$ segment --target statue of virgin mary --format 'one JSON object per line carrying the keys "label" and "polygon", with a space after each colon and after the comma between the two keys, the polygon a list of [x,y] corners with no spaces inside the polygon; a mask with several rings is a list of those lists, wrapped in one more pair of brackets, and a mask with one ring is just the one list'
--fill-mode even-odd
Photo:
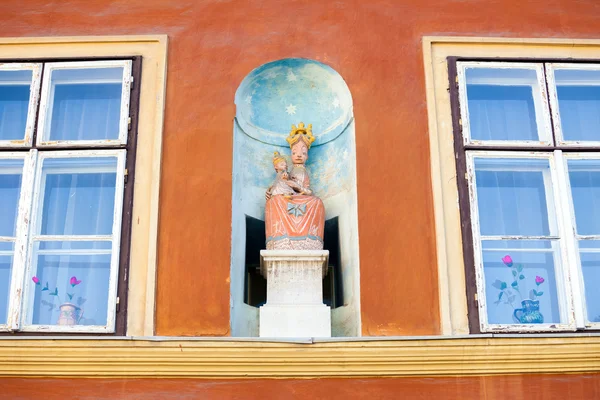
{"label": "statue of virgin mary", "polygon": [[[272,186],[267,190],[266,195],[265,217],[266,233],[266,249],[271,250],[322,250],[325,215],[325,211],[321,199],[313,195],[310,185],[310,178],[305,166],[308,156],[308,151],[315,139],[312,133],[312,125],[305,126],[301,121],[296,128],[294,124],[287,140],[290,146],[293,166],[289,174],[290,186],[294,193],[276,194],[278,191],[272,193]],[[278,153],[273,161],[277,168],[281,168],[281,157]]]}

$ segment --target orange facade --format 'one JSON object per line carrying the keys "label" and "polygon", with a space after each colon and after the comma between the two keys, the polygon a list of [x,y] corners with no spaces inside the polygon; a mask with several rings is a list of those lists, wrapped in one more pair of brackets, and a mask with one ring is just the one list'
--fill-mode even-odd
{"label": "orange facade", "polygon": [[290,57],[304,57],[324,62],[339,72],[349,85],[353,97],[356,128],[362,331],[364,335],[427,335],[440,333],[434,228],[421,39],[423,35],[596,38],[597,32],[595,1],[516,2],[508,0],[490,3],[478,1],[347,1],[328,4],[317,1],[274,1],[246,2],[133,0],[129,1],[72,1],[49,4],[46,0],[6,1],[0,5],[0,35],[8,37],[36,36],[144,34],[161,33],[169,36],[168,74],[160,203],[156,329],[157,335],[220,336],[229,335],[229,290],[232,148],[232,121],[235,114],[234,94],[242,79],[253,69],[269,61]]}
{"label": "orange facade", "polygon": [[[251,70],[273,60],[296,57],[312,59],[329,65],[345,79],[352,93],[356,126],[361,323],[363,336],[398,336],[437,335],[441,333],[436,252],[422,37],[428,35],[496,37],[598,38],[600,11],[596,0],[464,1],[434,0],[345,0],[341,1],[297,0],[226,1],[212,0],[72,0],[56,2],[45,0],[3,0],[0,4],[0,37],[167,34],[169,42],[160,198],[155,332],[157,336],[230,336],[230,280],[233,124],[235,90]],[[154,398],[180,398],[181,394],[205,393],[220,398],[248,398],[280,391],[282,399],[294,395],[312,398],[393,398],[405,392],[405,398],[517,399],[600,398],[599,375],[541,375],[453,378],[414,378],[351,380],[330,379],[314,380],[233,381],[171,380],[40,380],[35,383],[13,378],[0,382],[0,387],[13,398],[33,396],[35,386],[46,400],[58,393],[80,394],[82,398],[94,398],[96,393],[111,393],[111,397],[135,398],[149,392],[164,393]]]}
{"label": "orange facade", "polygon": [[[71,398],[92,399],[104,398],[161,400],[186,398],[245,399],[312,399],[316,400],[359,399],[369,400],[398,398],[420,400],[438,399],[451,400],[499,400],[504,399],[525,400],[595,399],[600,397],[600,380],[598,374],[581,375],[535,375],[521,376],[420,378],[330,379],[304,380],[224,380],[214,381],[182,379],[95,380],[81,379],[36,380],[33,386],[31,380],[12,378],[1,381],[3,389],[0,398],[37,398],[42,387],[46,400],[63,399],[66,392]],[[10,393],[10,397],[3,397],[5,393]],[[106,392],[106,398],[100,394]]]}
{"label": "orange facade", "polygon": [[[233,99],[238,85],[251,70],[267,62],[288,57],[304,57],[324,62],[339,72],[348,84],[353,95],[356,129],[362,328],[364,335],[424,335],[440,333],[433,212],[430,178],[425,93],[421,41],[422,35],[440,35],[589,38],[597,36],[594,2],[536,1],[523,4],[512,1],[490,2],[406,1],[349,1],[326,4],[318,1],[205,2],[189,1],[72,1],[49,4],[46,0],[4,1],[0,7],[0,36],[110,35],[163,33],[169,36],[168,74],[160,205],[156,330],[157,335],[229,335],[229,290],[232,148],[232,121],[235,114]],[[394,207],[382,207],[381,198]]]}

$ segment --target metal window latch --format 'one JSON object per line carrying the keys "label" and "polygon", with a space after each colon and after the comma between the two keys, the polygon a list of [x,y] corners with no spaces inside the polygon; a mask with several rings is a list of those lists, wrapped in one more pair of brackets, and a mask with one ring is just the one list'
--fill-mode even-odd
{"label": "metal window latch", "polygon": [[130,90],[133,90],[134,84],[134,78],[132,75],[130,78]]}
{"label": "metal window latch", "polygon": [[120,299],[118,296],[116,299],[116,312],[119,312],[120,306]]}
{"label": "metal window latch", "polygon": [[124,183],[127,183],[128,181],[128,171],[127,167],[124,171]]}
{"label": "metal window latch", "polygon": [[478,294],[476,293],[475,292],[474,297],[475,302],[478,302]]}
{"label": "metal window latch", "polygon": [[131,121],[132,121],[131,117],[128,117],[128,130],[131,130]]}

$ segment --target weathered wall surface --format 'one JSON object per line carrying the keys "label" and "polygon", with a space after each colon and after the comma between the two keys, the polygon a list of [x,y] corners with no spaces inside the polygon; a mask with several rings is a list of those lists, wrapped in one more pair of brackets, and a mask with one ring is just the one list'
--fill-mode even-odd
{"label": "weathered wall surface", "polygon": [[595,399],[600,397],[600,374],[582,375],[548,375],[424,378],[336,379],[298,380],[220,380],[216,381],[187,379],[140,379],[136,380],[62,379],[47,380],[8,378],[0,381],[3,389],[0,399],[26,399],[39,397],[41,392],[46,400],[63,399],[66,392],[76,399],[144,399],[148,400],[189,399],[312,399],[316,400],[357,399],[371,400],[400,398],[410,400],[444,399],[449,400],[505,400],[538,400]]}
{"label": "weathered wall surface", "polygon": [[[158,335],[229,335],[229,267],[231,226],[232,121],[234,116],[234,93],[240,82],[253,69],[269,61],[290,57],[304,57],[327,63],[342,75],[353,94],[356,129],[362,330],[364,335],[419,335],[439,333],[440,328],[425,96],[421,42],[422,35],[443,35],[592,38],[600,36],[600,4],[595,0],[494,1],[460,0],[280,1],[100,0],[3,0],[0,4],[0,36],[108,35],[161,33],[169,36],[168,78],[161,195],[156,330]],[[494,381],[480,378],[456,386],[468,397],[488,390],[487,383],[492,381],[503,397],[511,385],[505,380]],[[149,383],[121,383],[119,387],[145,385]],[[549,391],[547,399],[560,392]],[[352,387],[327,383],[332,387]]]}

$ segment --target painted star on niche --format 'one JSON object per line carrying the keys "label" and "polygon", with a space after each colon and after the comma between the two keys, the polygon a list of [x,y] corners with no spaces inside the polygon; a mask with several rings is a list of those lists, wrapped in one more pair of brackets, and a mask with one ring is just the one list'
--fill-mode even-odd
{"label": "painted star on niche", "polygon": [[295,82],[297,81],[297,77],[294,73],[293,71],[289,71],[286,78],[288,82]]}
{"label": "painted star on niche", "polygon": [[286,108],[286,112],[290,115],[292,115],[296,114],[297,107],[295,105],[289,104]]}

